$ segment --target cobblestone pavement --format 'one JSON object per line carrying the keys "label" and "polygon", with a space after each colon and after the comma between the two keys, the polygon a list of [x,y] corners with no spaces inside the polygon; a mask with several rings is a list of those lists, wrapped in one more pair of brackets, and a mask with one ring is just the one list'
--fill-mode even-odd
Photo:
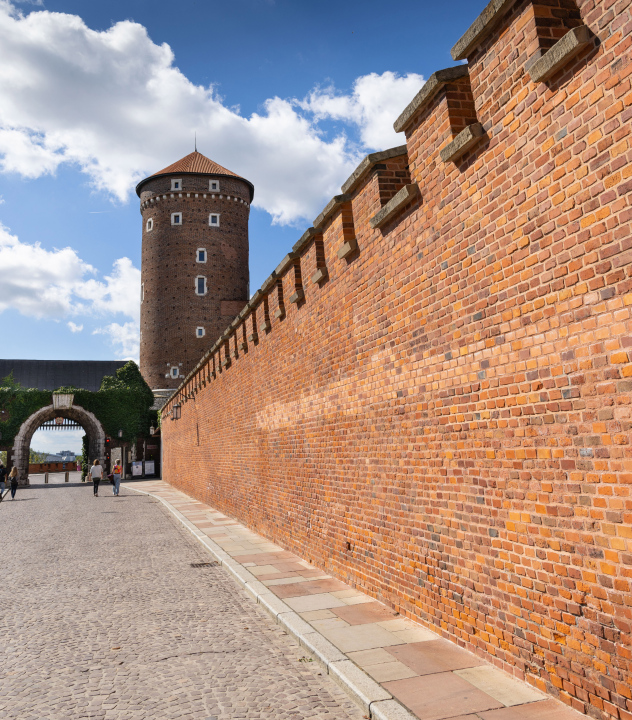
{"label": "cobblestone pavement", "polygon": [[19,488],[15,501],[6,498],[0,505],[0,524],[4,551],[0,577],[0,717],[27,720],[67,720],[71,718],[138,719],[263,719],[358,720],[364,715],[315,663],[304,658],[300,648],[217,566],[192,567],[211,558],[155,499],[122,489],[120,498],[113,498],[108,484],[95,499],[90,486],[69,484]]}

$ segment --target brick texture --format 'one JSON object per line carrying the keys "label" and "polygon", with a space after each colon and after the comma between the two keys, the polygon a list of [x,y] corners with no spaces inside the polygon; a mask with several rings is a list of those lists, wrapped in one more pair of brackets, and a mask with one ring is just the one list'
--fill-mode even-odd
{"label": "brick texture", "polygon": [[[632,583],[632,94],[632,14],[630,0],[582,0],[576,4],[517,2],[469,58],[470,82],[445,86],[407,125],[408,171],[401,162],[401,184],[417,182],[421,195],[379,231],[368,223],[392,194],[374,173],[368,175],[298,257],[305,301],[289,304],[297,282],[291,266],[244,317],[234,335],[192,374],[164,408],[164,479],[226,512],[330,572],[594,718],[632,719],[631,669]],[[595,36],[593,43],[546,83],[533,84],[524,68],[536,50],[536,19],[557,38],[561,24],[582,21]],[[438,153],[460,129],[457,108],[466,108],[465,119],[482,123],[486,135],[455,163],[442,163]],[[358,250],[341,260],[337,252],[353,232]],[[564,11],[561,23],[545,23],[543,9]],[[329,272],[321,283],[310,281],[318,267]],[[234,353],[230,366],[220,367],[228,349]],[[171,420],[175,404],[181,404],[181,419]],[[274,316],[282,300],[285,315]]]}
{"label": "brick texture", "polygon": [[[142,268],[143,299],[141,307],[140,369],[152,389],[177,387],[223,330],[228,322],[238,313],[248,297],[248,227],[250,187],[239,178],[204,175],[180,174],[153,178],[144,183],[140,196],[143,227]],[[198,275],[206,277],[207,295],[196,295],[195,279]],[[209,226],[210,213],[220,213],[220,227]],[[206,263],[196,261],[197,248],[205,248],[207,255]],[[220,190],[214,193],[209,190],[210,177],[220,181]],[[171,179],[182,179],[182,191],[171,191]],[[182,212],[182,225],[171,225],[171,214]],[[181,376],[178,380],[169,376],[171,366],[178,366]],[[200,339],[196,334],[196,327],[203,327],[206,333]],[[153,219],[153,228],[148,231],[146,222]]]}

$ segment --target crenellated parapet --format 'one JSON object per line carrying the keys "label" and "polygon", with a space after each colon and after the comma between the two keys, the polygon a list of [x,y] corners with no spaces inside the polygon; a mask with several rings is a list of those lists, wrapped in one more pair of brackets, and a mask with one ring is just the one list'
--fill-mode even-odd
{"label": "crenellated parapet", "polygon": [[400,146],[381,152],[367,155],[343,185],[341,194],[332,198],[275,269],[185,379],[165,406],[164,414],[169,417],[175,404],[188,401],[208,382],[218,378],[253,347],[264,341],[287,316],[288,311],[300,311],[312,289],[317,291],[331,279],[328,264],[335,262],[346,268],[359,252],[355,217],[361,213],[367,216],[366,225],[372,224],[378,230],[388,222],[393,222],[398,214],[418,199],[417,187],[410,184],[406,146]]}
{"label": "crenellated parapet", "polygon": [[[579,57],[584,59],[599,43],[588,29],[574,0],[492,0],[452,49],[453,59],[469,62],[434,72],[394,123],[394,130],[405,133],[406,144],[366,156],[306,231],[182,383],[165,407],[166,413],[201,387],[200,377],[206,382],[221,376],[253,346],[265,341],[291,312],[298,312],[313,294],[332,281],[332,264],[336,264],[337,279],[362,251],[362,238],[395,233],[411,212],[423,206],[432,215],[439,185],[458,173],[487,149],[496,147],[498,139],[523,86],[535,92],[537,83],[546,82],[566,69]],[[143,209],[174,198],[173,192],[143,198]],[[248,204],[247,197],[212,195],[222,202]],[[198,194],[180,193],[178,198],[198,199]],[[441,203],[441,216],[447,209]]]}
{"label": "crenellated parapet", "polygon": [[[163,426],[164,479],[376,598],[595,720],[628,720],[631,711],[630,602],[632,591],[632,164],[632,0],[494,0],[455,46],[453,58],[466,63],[434,73],[395,121],[406,145],[367,156],[248,302],[237,308],[228,326],[169,401]],[[515,706],[490,711],[509,718]]]}

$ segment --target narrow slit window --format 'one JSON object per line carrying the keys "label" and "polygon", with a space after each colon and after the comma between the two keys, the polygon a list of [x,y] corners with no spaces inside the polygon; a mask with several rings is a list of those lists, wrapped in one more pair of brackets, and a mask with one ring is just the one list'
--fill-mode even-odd
{"label": "narrow slit window", "polygon": [[153,227],[154,223],[153,218],[149,218],[146,223],[146,231],[149,232],[153,230]]}
{"label": "narrow slit window", "polygon": [[206,285],[206,278],[203,276],[197,276],[196,279],[196,294],[202,296],[200,295],[205,295],[207,290]]}
{"label": "narrow slit window", "polygon": [[182,188],[182,180],[180,179],[172,179],[171,184],[171,190],[181,190]]}
{"label": "narrow slit window", "polygon": [[205,333],[205,328],[200,326],[196,328],[196,337],[200,338],[204,337]]}
{"label": "narrow slit window", "polygon": [[197,262],[200,263],[206,263],[207,259],[207,255],[206,250],[205,248],[198,248],[197,253]]}
{"label": "narrow slit window", "polygon": [[214,213],[213,213],[209,215],[209,225],[213,227],[219,227],[220,225],[220,214]]}
{"label": "narrow slit window", "polygon": [[210,180],[209,185],[209,190],[214,192],[218,192],[220,189],[220,185],[218,180]]}
{"label": "narrow slit window", "polygon": [[177,367],[172,367],[171,370],[171,377],[173,378],[177,378],[179,375],[179,368]]}
{"label": "narrow slit window", "polygon": [[182,213],[178,212],[176,213],[172,213],[171,215],[171,219],[172,225],[182,225]]}

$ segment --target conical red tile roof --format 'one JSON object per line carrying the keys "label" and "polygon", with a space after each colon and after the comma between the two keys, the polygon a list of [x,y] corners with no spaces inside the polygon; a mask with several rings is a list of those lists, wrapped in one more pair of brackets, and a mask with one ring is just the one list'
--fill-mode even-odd
{"label": "conical red tile roof", "polygon": [[178,173],[214,174],[227,175],[237,177],[239,176],[223,167],[196,151],[169,166],[151,176]]}
{"label": "conical red tile roof", "polygon": [[149,180],[159,176],[177,174],[203,174],[229,176],[235,177],[245,181],[251,188],[251,200],[254,193],[254,188],[251,183],[240,176],[216,163],[200,153],[196,150],[178,161],[142,180],[136,187],[136,192],[140,197],[140,190],[142,185]]}

